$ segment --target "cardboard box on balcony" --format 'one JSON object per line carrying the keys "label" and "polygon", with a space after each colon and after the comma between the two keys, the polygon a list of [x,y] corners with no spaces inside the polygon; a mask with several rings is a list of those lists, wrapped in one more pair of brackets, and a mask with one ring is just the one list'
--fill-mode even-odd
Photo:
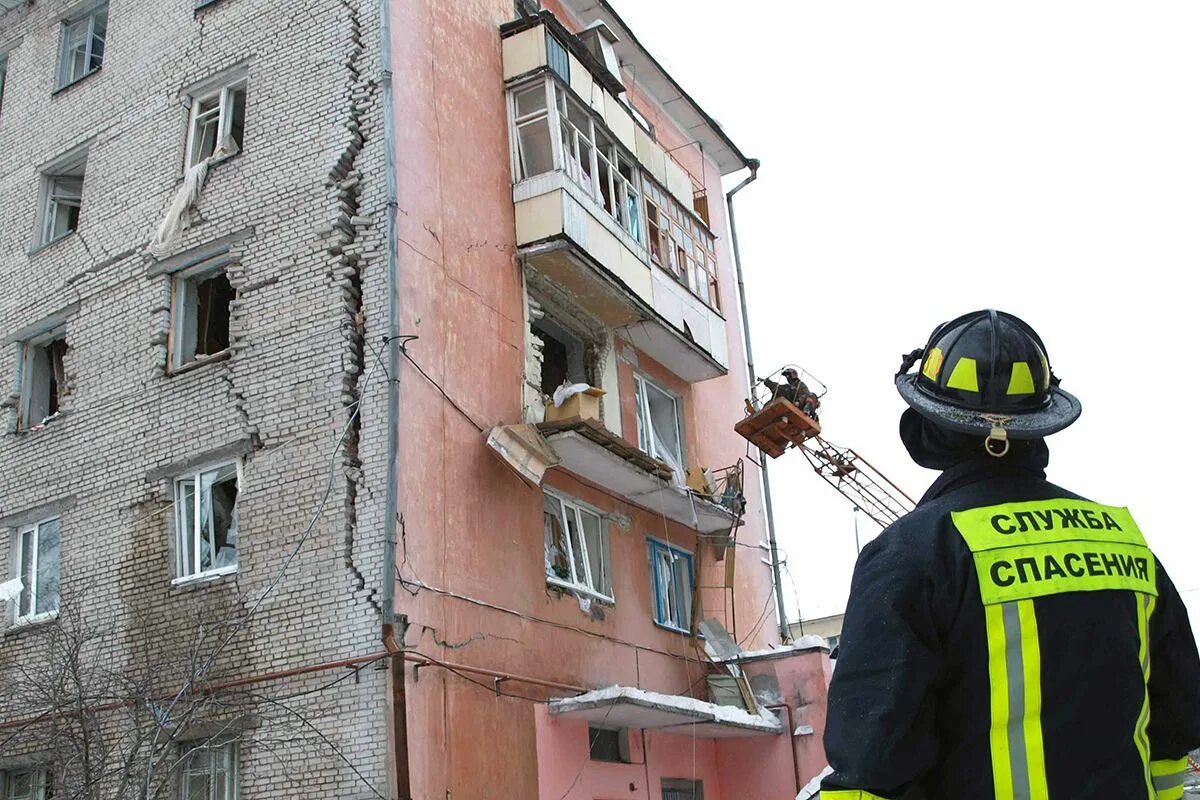
{"label": "cardboard box on balcony", "polygon": [[554,422],[578,418],[600,420],[600,399],[606,391],[591,386],[588,389],[567,399],[561,406],[555,407],[552,402],[546,405],[544,422]]}

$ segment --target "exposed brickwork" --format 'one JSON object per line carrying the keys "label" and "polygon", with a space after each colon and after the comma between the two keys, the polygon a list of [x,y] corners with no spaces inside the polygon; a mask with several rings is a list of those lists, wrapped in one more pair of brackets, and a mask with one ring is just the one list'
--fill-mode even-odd
{"label": "exposed brickwork", "polygon": [[[368,133],[379,125],[377,5],[369,0],[219,0],[196,14],[193,0],[111,0],[104,67],[75,85],[54,94],[61,18],[75,3],[40,0],[35,5],[0,16],[0,50],[9,56],[0,128],[0,335],[4,338],[77,302],[66,323],[68,392],[60,416],[39,432],[17,432],[11,396],[0,413],[0,519],[42,507],[62,509],[62,591],[81,600],[88,618],[113,629],[111,654],[117,664],[164,660],[186,643],[189,614],[229,622],[246,613],[276,575],[329,488],[324,514],[274,592],[212,667],[213,679],[250,675],[361,655],[380,649],[376,593],[381,572],[384,436],[362,434],[380,427],[387,379],[380,368],[366,381],[384,323],[364,297],[380,296],[383,287],[382,218],[381,141]],[[248,78],[244,152],[212,167],[192,225],[173,252],[181,253],[230,236],[228,278],[235,289],[229,358],[172,375],[167,368],[172,277],[158,273],[145,247],[183,177],[191,86],[223,71],[242,69]],[[244,480],[238,500],[239,564],[237,573],[203,585],[172,586],[172,475],[235,454],[244,457]],[[372,790],[312,730],[299,734],[297,717],[259,700],[242,749],[240,780],[244,797],[372,797]],[[377,788],[386,785],[385,673],[370,669],[292,704]],[[89,151],[78,233],[31,254],[40,166],[85,142]],[[47,629],[37,627],[0,634],[0,670],[39,658]],[[313,690],[347,674],[343,669],[252,688],[275,698]],[[39,756],[0,730],[0,768]],[[1,400],[11,395],[19,347],[0,346]],[[0,529],[0,563],[11,576],[13,528]],[[32,712],[0,692],[0,723]]]}

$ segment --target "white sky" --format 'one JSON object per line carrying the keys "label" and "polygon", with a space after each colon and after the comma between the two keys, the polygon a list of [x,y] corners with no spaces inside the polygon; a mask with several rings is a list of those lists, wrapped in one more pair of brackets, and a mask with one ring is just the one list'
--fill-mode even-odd
{"label": "white sky", "polygon": [[[1200,519],[1193,499],[1195,467],[1190,451],[1200,439],[1197,373],[1185,363],[1196,347],[1193,269],[1200,259],[1200,106],[1196,101],[1200,7],[1194,3],[1032,2],[763,2],[743,4],[714,0],[611,0],[641,40],[749,155],[763,160],[759,181],[738,195],[737,209],[758,374],[796,361],[829,385],[821,419],[828,440],[856,449],[915,496],[936,476],[911,463],[896,433],[903,405],[890,380],[904,352],[921,346],[936,323],[976,308],[995,307],[1021,315],[1042,334],[1062,385],[1082,399],[1085,414],[1072,428],[1051,438],[1050,480],[1104,503],[1128,505],[1190,606],[1194,628],[1200,630]],[[855,554],[851,506],[792,453],[772,463],[777,528],[794,576],[798,606],[807,619],[843,610]],[[863,517],[863,542],[878,530]]]}

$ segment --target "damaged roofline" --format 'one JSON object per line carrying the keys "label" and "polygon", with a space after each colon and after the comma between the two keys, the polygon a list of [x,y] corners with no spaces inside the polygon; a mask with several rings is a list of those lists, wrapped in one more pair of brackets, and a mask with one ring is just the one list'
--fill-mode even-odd
{"label": "damaged roofline", "polygon": [[619,28],[618,35],[625,37],[633,45],[641,51],[654,67],[670,84],[678,92],[680,96],[705,122],[740,161],[742,168],[750,168],[755,159],[746,156],[725,132],[719,123],[701,107],[699,103],[687,92],[638,39],[629,26],[607,0],[595,0],[596,5],[612,18],[612,22]]}

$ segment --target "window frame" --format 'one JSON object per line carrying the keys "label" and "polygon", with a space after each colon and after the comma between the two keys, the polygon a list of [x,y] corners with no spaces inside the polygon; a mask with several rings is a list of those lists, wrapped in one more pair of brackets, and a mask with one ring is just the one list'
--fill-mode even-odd
{"label": "window frame", "polygon": [[[238,741],[234,739],[213,741],[205,740],[194,740],[180,743],[181,754],[176,778],[179,790],[178,794],[179,800],[189,800],[189,789],[187,777],[192,774],[207,774],[209,778],[209,797],[213,796],[212,790],[218,771],[215,766],[214,753],[222,753],[228,766],[225,772],[225,788],[223,796],[226,800],[237,800],[239,796],[240,750]],[[209,768],[204,771],[189,769],[189,764],[195,755],[200,751],[209,752]]]}
{"label": "window frame", "polygon": [[[573,578],[577,578],[576,559],[566,515],[568,507],[573,510],[582,548],[581,562],[587,573],[587,582],[561,578],[553,574],[548,552],[544,540],[545,577],[547,584],[605,603],[615,605],[616,601],[612,577],[612,549],[611,534],[605,514],[596,508],[560,491],[545,487],[543,491],[543,525],[545,534],[546,498],[551,498],[559,503],[559,523],[567,550],[565,555]],[[595,588],[582,517],[584,512],[597,518],[599,536],[604,546],[600,556],[602,577],[607,579],[608,595],[603,592],[604,584],[602,580],[599,588]]]}
{"label": "window frame", "polygon": [[665,461],[660,455],[657,444],[644,426],[653,429],[653,419],[650,413],[648,389],[654,389],[671,400],[674,406],[674,417],[679,444],[678,463],[681,471],[686,472],[687,466],[687,451],[683,420],[683,399],[663,385],[636,370],[633,374],[637,441],[639,449],[654,458]]}
{"label": "window frame", "polygon": [[[0,799],[5,800],[47,800],[47,790],[53,790],[53,776],[50,769],[44,766],[15,769],[0,771]],[[17,795],[12,793],[12,783],[13,775],[29,774],[30,778],[30,790],[28,794]]]}
{"label": "window frame", "polygon": [[[50,348],[56,341],[66,342],[66,325],[58,325],[20,342],[19,373],[19,396],[17,410],[17,430],[27,432],[43,422],[43,419],[33,420],[30,416],[32,410],[35,361],[32,349],[47,349],[50,362],[48,368],[54,373],[54,356]],[[58,397],[60,409],[63,395],[61,384],[58,388]]]}
{"label": "window frame", "polygon": [[[653,593],[653,617],[655,625],[679,633],[691,635],[690,625],[693,605],[696,601],[694,589],[695,583],[695,570],[694,553],[654,537],[647,537]],[[684,562],[687,570],[686,607],[681,602],[685,594],[677,590],[672,615],[682,619],[684,624],[676,624],[666,613],[667,600],[661,580],[659,561],[662,555],[670,556],[672,582],[677,576],[674,566],[678,560]]]}
{"label": "window frame", "polygon": [[[637,159],[603,123],[587,103],[577,96],[555,72],[547,67],[549,73],[509,88],[509,98],[511,153],[513,174],[517,183],[553,172],[562,172],[577,186],[629,237],[644,251],[644,212],[642,186],[642,169]],[[520,129],[545,124],[551,145],[552,163],[550,170],[526,175]],[[545,92],[544,107],[524,115],[519,114],[515,97],[541,84]],[[607,173],[607,200],[601,177],[602,161]],[[628,176],[623,173],[622,165],[628,165]],[[584,123],[587,129],[583,130],[577,122]]]}
{"label": "window frame", "polygon": [[3,107],[4,93],[7,76],[9,56],[7,52],[0,54],[0,113],[3,113]]}
{"label": "window frame", "polygon": [[[651,177],[643,175],[643,188],[645,227],[647,234],[647,248],[652,262],[667,272],[694,296],[716,311],[721,312],[721,302],[715,242],[716,238],[697,212],[686,208],[666,189]],[[657,241],[651,231],[652,226],[657,232]],[[703,293],[700,286],[702,279],[704,284]]]}
{"label": "window frame", "polygon": [[30,625],[56,618],[61,606],[61,588],[54,608],[41,612],[37,611],[39,593],[41,589],[39,572],[42,531],[43,526],[57,522],[59,526],[59,539],[56,551],[58,582],[61,587],[61,558],[62,538],[61,515],[55,515],[16,528],[14,565],[16,577],[24,579],[25,565],[23,555],[22,539],[28,534],[32,534],[30,551],[32,564],[30,570],[31,586],[23,587],[22,594],[28,589],[29,601],[29,613],[21,614],[22,596],[18,595],[13,607],[13,626]]}
{"label": "window frame", "polygon": [[[82,224],[82,201],[85,189],[88,154],[86,150],[74,152],[55,161],[40,172],[38,216],[35,234],[34,252],[63,240],[76,233]],[[60,234],[53,234],[60,209],[73,207],[77,209],[77,219],[75,227]],[[58,190],[59,184],[67,181],[78,181],[78,192]]]}
{"label": "window frame", "polygon": [[[61,27],[61,38],[56,79],[56,92],[69,87],[101,69],[104,57],[107,52],[108,18],[109,2],[99,2],[73,16],[62,20]],[[72,51],[70,33],[72,28],[86,22],[84,48],[85,72],[68,78],[69,55]],[[90,66],[95,57],[96,27],[97,17],[104,16],[104,34],[100,39],[102,45],[99,63],[94,66]]]}
{"label": "window frame", "polygon": [[[174,515],[173,548],[174,574],[171,585],[179,585],[215,579],[238,571],[240,559],[240,532],[238,528],[237,508],[242,496],[243,484],[243,463],[241,458],[214,463],[210,463],[176,476],[171,480]],[[200,515],[203,504],[199,500],[204,475],[218,473],[232,466],[235,470],[234,477],[237,492],[231,513],[231,529],[236,535],[234,544],[235,560],[232,565],[212,566],[205,570],[200,569],[200,538],[201,532]],[[188,550],[183,547],[183,537],[188,531],[184,524],[183,515],[185,505],[182,501],[182,486],[190,482],[193,490],[191,540]],[[190,553],[194,570],[185,573],[183,560]],[[214,564],[218,550],[212,554]],[[209,511],[211,516],[212,503],[210,498]]]}
{"label": "window frame", "polygon": [[[194,353],[190,359],[184,361],[183,344],[186,339],[185,327],[188,323],[187,316],[189,301],[201,283],[222,274],[228,279],[228,267],[235,262],[231,259],[216,264],[204,263],[171,274],[171,300],[168,338],[169,372],[173,374],[230,357],[232,350],[232,331],[228,337],[230,341],[226,347],[214,353],[198,355]],[[237,288],[230,283],[232,292],[231,305],[238,297]]]}
{"label": "window frame", "polygon": [[[188,131],[185,156],[185,173],[202,161],[211,158],[223,148],[226,143],[232,142],[238,148],[222,158],[229,158],[243,151],[243,147],[232,140],[231,130],[233,111],[233,95],[238,91],[243,92],[243,116],[248,102],[248,77],[242,73],[213,84],[207,84],[191,93],[192,100],[189,116]],[[217,123],[217,133],[213,153],[201,159],[197,159],[197,126],[201,112],[201,105],[215,98],[217,99],[216,115]],[[244,144],[245,121],[243,117],[243,142]]]}

